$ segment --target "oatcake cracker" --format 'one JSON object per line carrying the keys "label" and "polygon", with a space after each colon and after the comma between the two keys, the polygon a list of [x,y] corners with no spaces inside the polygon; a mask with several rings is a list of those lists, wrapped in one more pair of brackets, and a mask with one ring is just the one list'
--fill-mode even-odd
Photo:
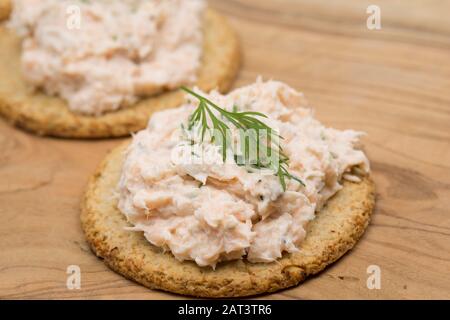
{"label": "oatcake cracker", "polygon": [[[180,90],[170,91],[140,100],[136,105],[96,117],[80,115],[70,111],[65,101],[57,97],[53,97],[31,90],[21,75],[20,60],[21,45],[18,37],[4,26],[0,26],[0,114],[13,124],[41,135],[47,135],[70,138],[101,138],[126,136],[145,127],[151,114],[156,111],[168,108],[176,107],[182,103],[184,95]],[[205,17],[203,57],[198,79],[197,86],[203,90],[208,91],[215,88],[225,91],[229,89],[239,68],[240,56],[238,41],[235,34],[231,29],[224,18],[214,11],[208,8]],[[9,1],[0,1],[0,20],[2,15],[7,15],[10,9]]]}
{"label": "oatcake cracker", "polygon": [[236,297],[267,293],[294,286],[303,281],[309,276],[317,273],[338,259],[355,245],[368,225],[374,205],[374,185],[370,178],[364,178],[361,183],[343,182],[343,189],[338,192],[317,215],[315,219],[309,223],[307,236],[300,246],[300,253],[284,254],[282,258],[272,263],[250,263],[245,260],[237,260],[218,264],[216,270],[206,267],[199,267],[193,262],[180,262],[169,252],[164,253],[146,240],[141,232],[131,232],[124,229],[128,224],[125,217],[117,208],[117,199],[112,197],[120,175],[126,145],[122,145],[111,152],[103,162],[96,173],[91,179],[82,203],[81,218],[83,228],[91,248],[109,267],[128,278],[153,289],[159,289],[185,295],[204,297]]}

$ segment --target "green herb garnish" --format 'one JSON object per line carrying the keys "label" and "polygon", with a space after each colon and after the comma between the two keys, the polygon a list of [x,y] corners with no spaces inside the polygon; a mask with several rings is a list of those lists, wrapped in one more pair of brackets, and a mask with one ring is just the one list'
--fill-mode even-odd
{"label": "green herb garnish", "polygon": [[[222,155],[224,161],[226,160],[227,142],[231,141],[229,126],[219,118],[226,120],[242,132],[247,132],[250,130],[256,134],[246,136],[246,138],[255,140],[257,149],[257,158],[255,163],[247,165],[257,169],[272,169],[278,177],[283,190],[286,191],[286,179],[294,179],[304,186],[306,185],[297,177],[289,173],[288,169],[289,163],[289,159],[278,142],[279,139],[283,139],[277,132],[256,117],[268,118],[266,115],[258,112],[250,111],[238,112],[239,108],[233,105],[233,111],[228,111],[218,106],[206,98],[185,87],[180,88],[199,100],[199,105],[189,118],[187,130],[191,130],[198,125],[201,131],[201,141],[204,141],[206,132],[213,129],[221,135]],[[259,150],[260,140],[264,135],[261,133],[266,133],[266,153],[269,157],[260,159],[261,151]],[[241,145],[244,144],[244,157],[248,163],[249,157],[249,143],[241,141]],[[234,154],[234,160],[239,166],[240,162],[237,160],[242,160],[242,156]],[[272,161],[274,157],[270,156],[274,156],[279,161]],[[208,117],[212,126],[211,128],[208,123]],[[214,142],[215,137],[211,137],[211,141]],[[218,112],[219,116],[214,113],[214,110]]]}

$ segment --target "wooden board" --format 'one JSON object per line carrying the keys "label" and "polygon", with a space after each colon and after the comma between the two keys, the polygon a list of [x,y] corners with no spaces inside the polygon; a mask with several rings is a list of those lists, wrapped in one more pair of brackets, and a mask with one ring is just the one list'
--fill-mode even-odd
{"label": "wooden board", "polygon": [[[241,37],[245,62],[236,86],[252,82],[259,75],[284,81],[304,92],[316,111],[318,118],[329,126],[362,130],[368,133],[365,142],[377,187],[377,207],[370,227],[358,245],[337,263],[300,286],[264,297],[276,299],[345,298],[450,298],[450,20],[446,13],[450,12],[450,1],[406,1],[378,0],[382,16],[382,30],[371,31],[366,28],[366,8],[372,1],[279,0],[217,0],[210,3],[229,17]],[[13,128],[0,120],[0,298],[124,298],[163,299],[180,297],[144,288],[112,272],[89,251],[80,227],[79,216],[79,201],[88,177],[108,150],[121,141],[73,141],[37,137]],[[82,273],[80,290],[67,290],[67,265],[79,265]],[[368,265],[378,265],[381,270],[381,290],[369,290],[366,285]]]}

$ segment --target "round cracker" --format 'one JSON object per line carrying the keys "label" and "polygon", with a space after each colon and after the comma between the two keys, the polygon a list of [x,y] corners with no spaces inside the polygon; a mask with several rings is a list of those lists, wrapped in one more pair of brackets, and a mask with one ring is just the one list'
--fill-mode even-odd
{"label": "round cracker", "polygon": [[[79,115],[69,110],[65,101],[57,97],[52,97],[33,90],[26,83],[21,73],[20,63],[21,41],[15,34],[4,26],[0,26],[0,114],[13,124],[41,135],[47,135],[70,138],[100,138],[125,136],[145,128],[151,114],[156,111],[179,106],[184,100],[184,93],[180,90],[174,90],[140,100],[136,105],[116,111],[107,113],[99,117]],[[205,15],[204,34],[204,48],[201,66],[199,72],[197,86],[206,92],[216,88],[223,92],[229,89],[239,69],[240,59],[239,45],[237,37],[224,18],[213,10],[208,9]]]}
{"label": "round cracker", "polygon": [[125,231],[125,227],[130,226],[125,217],[117,208],[117,200],[113,195],[121,172],[126,145],[122,145],[111,152],[102,163],[89,182],[82,204],[81,217],[82,226],[88,241],[95,254],[103,259],[108,266],[117,272],[149,288],[158,289],[180,294],[202,297],[236,297],[253,295],[271,292],[297,285],[311,275],[318,273],[353,247],[368,225],[374,204],[374,186],[370,178],[365,178],[361,183],[344,182],[344,187],[333,197],[308,226],[307,236],[301,245],[300,252],[292,254],[284,254],[282,258],[272,263],[251,263],[245,260],[239,260],[220,263],[214,271],[208,267],[199,267],[192,261],[179,262],[172,254],[150,244],[144,237],[142,232]]}

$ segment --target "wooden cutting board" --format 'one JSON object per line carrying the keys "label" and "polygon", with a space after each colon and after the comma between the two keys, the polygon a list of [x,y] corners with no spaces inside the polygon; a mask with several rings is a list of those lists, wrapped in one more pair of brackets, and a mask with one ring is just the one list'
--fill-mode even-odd
{"label": "wooden cutting board", "polygon": [[[377,204],[371,225],[357,246],[339,261],[319,275],[294,288],[263,297],[276,299],[349,298],[450,298],[450,20],[446,13],[450,12],[450,2],[438,1],[377,0],[381,10],[381,30],[368,30],[366,26],[366,8],[373,1],[277,0],[217,0],[210,3],[227,16],[240,35],[245,63],[235,86],[251,83],[259,75],[284,81],[305,93],[320,120],[331,127],[361,129],[369,134],[364,140],[377,186]],[[181,298],[163,292],[148,290],[112,272],[90,252],[82,233],[79,220],[79,201],[88,178],[108,150],[122,140],[96,141],[75,141],[37,137],[13,128],[1,119],[0,124],[0,298]],[[69,265],[78,265],[81,269],[81,290],[68,290],[66,269]],[[380,266],[382,288],[369,290],[367,286],[367,268],[372,265]]]}

